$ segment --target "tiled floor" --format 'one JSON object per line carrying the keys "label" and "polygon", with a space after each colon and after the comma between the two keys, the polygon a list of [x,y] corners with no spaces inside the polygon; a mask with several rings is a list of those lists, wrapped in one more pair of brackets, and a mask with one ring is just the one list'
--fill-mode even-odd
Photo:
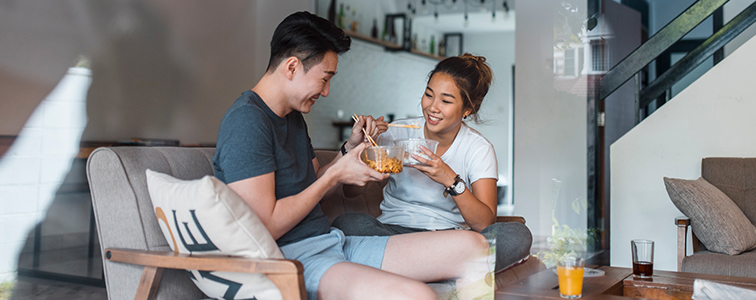
{"label": "tiled floor", "polygon": [[42,300],[62,299],[71,300],[107,300],[106,288],[95,287],[55,281],[19,276],[14,289],[12,293],[11,300],[25,300],[29,299]]}
{"label": "tiled floor", "polygon": [[[32,271],[48,272],[50,274],[64,276],[73,276],[92,279],[96,281],[102,278],[102,264],[98,247],[90,259],[87,254],[88,247],[78,247],[76,248],[58,249],[54,251],[43,251],[39,257],[39,267],[32,267],[33,255],[29,253],[21,254],[19,261],[19,268]],[[10,299],[49,299],[92,300],[107,299],[106,288],[98,287],[59,281],[42,279],[20,275]]]}
{"label": "tiled floor", "polygon": [[21,253],[19,260],[19,268],[26,269],[31,269],[59,274],[97,279],[102,279],[102,263],[101,256],[99,252],[99,246],[95,246],[92,258],[88,257],[88,247],[81,247],[62,249],[57,249],[53,251],[43,251],[39,256],[39,267],[33,267],[33,253]]}

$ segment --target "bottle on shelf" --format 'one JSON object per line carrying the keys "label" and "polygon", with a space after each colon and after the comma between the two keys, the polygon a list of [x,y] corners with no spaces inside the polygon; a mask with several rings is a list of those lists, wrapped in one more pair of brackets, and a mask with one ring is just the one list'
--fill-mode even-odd
{"label": "bottle on shelf", "polygon": [[387,41],[388,36],[387,36],[388,18],[385,18],[384,21],[384,25],[382,29],[381,40],[383,41]]}
{"label": "bottle on shelf", "polygon": [[336,0],[331,0],[328,10],[328,19],[331,23],[336,24]]}
{"label": "bottle on shelf", "polygon": [[432,55],[436,54],[435,53],[435,36],[433,35],[431,35],[430,42],[429,53]]}
{"label": "bottle on shelf", "polygon": [[355,8],[352,8],[351,15],[351,21],[350,26],[352,31],[357,32],[358,32],[358,22],[356,10]]}
{"label": "bottle on shelf", "polygon": [[344,17],[345,19],[344,10],[344,5],[342,2],[340,5],[339,12],[337,18],[337,26],[343,29],[345,24],[344,23]]}
{"label": "bottle on shelf", "polygon": [[343,16],[343,23],[342,23],[344,27],[342,27],[343,29],[351,31],[352,30],[351,25],[352,25],[351,18],[351,8],[349,4],[347,4],[345,8],[345,12]]}
{"label": "bottle on shelf", "polygon": [[377,23],[377,19],[374,18],[373,26],[372,26],[370,34],[371,36],[372,37],[376,39],[378,38],[378,32]]}
{"label": "bottle on shelf", "polygon": [[438,50],[438,55],[442,57],[445,57],[445,45],[443,40],[441,40],[439,41]]}

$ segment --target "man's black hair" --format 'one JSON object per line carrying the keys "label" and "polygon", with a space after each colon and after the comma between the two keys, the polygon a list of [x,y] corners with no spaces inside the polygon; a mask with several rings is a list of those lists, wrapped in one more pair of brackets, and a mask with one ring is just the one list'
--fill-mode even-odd
{"label": "man's black hair", "polygon": [[308,12],[302,11],[290,15],[283,20],[275,30],[271,43],[271,54],[267,70],[269,72],[273,70],[283,61],[292,56],[296,56],[302,63],[306,73],[311,67],[321,62],[326,52],[332,51],[339,55],[349,50],[352,39],[345,35],[344,31],[327,20],[312,14]]}

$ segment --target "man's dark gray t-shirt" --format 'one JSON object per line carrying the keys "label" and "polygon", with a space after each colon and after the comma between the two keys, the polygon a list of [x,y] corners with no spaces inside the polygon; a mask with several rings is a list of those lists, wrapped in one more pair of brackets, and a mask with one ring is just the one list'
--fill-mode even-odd
{"label": "man's dark gray t-shirt", "polygon": [[[244,91],[225,114],[221,122],[213,164],[216,178],[226,183],[230,183],[273,172],[275,177],[275,195],[277,200],[300,193],[317,179],[312,161],[315,157],[304,118],[300,112],[294,111],[282,118],[276,115],[257,94],[251,91]],[[277,240],[278,247],[313,236],[328,233],[330,229],[328,220],[318,203],[309,214],[296,226]]]}

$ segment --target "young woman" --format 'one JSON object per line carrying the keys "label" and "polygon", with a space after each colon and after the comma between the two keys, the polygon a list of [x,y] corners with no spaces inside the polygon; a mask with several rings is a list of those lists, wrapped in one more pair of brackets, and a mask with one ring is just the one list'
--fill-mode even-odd
{"label": "young woman", "polygon": [[415,232],[455,229],[470,229],[481,233],[489,239],[496,241],[496,272],[501,270],[528,256],[532,239],[531,233],[524,224],[513,222],[495,224],[496,216],[497,194],[496,183],[498,176],[496,156],[492,144],[479,133],[467,125],[464,120],[478,120],[477,114],[492,81],[492,72],[484,57],[467,54],[457,57],[451,57],[439,62],[431,73],[421,101],[423,118],[404,119],[394,122],[400,124],[424,124],[419,129],[392,127],[379,136],[378,143],[382,145],[392,145],[395,140],[410,138],[423,138],[438,141],[436,153],[423,149],[429,160],[413,154],[412,157],[421,163],[392,176],[383,191],[384,199],[381,205],[382,215],[376,219],[369,215],[354,213],[341,215],[331,224],[348,235],[371,236],[383,236]]}

